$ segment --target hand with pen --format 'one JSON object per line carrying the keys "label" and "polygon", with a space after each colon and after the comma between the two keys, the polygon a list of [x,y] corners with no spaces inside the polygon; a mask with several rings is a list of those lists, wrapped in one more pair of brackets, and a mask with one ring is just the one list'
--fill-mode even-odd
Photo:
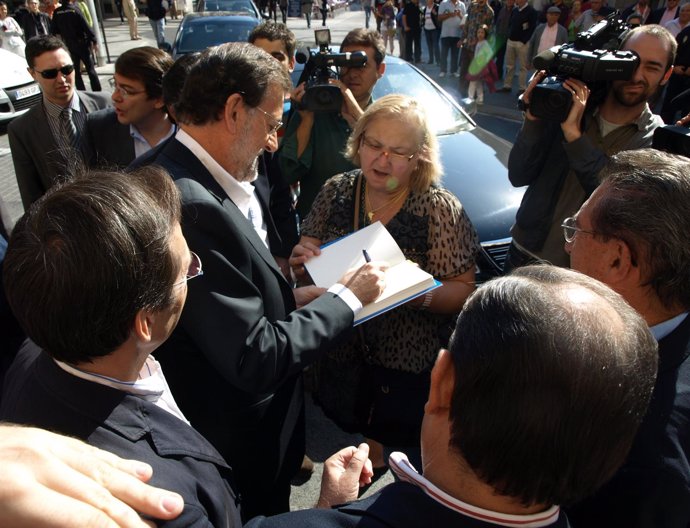
{"label": "hand with pen", "polygon": [[[365,262],[363,266],[352,268],[337,282],[347,287],[358,299],[364,305],[371,303],[379,297],[385,288],[385,274],[388,264],[384,262],[372,262],[366,250],[363,251]],[[294,247],[289,262],[292,274],[297,284],[301,286],[313,283],[304,266],[309,259],[320,254],[318,240],[312,240],[307,237],[302,237],[299,244]]]}

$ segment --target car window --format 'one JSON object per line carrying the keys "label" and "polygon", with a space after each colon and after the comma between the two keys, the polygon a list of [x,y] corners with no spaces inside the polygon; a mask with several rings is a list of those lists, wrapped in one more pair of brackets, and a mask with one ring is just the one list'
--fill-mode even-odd
{"label": "car window", "polygon": [[205,0],[202,7],[204,11],[225,11],[248,14],[252,16],[258,16],[252,2],[247,0]]}
{"label": "car window", "polygon": [[414,97],[420,101],[422,105],[427,111],[433,129],[437,135],[449,134],[470,126],[463,113],[433,84],[416,70],[405,63],[386,64],[386,72],[377,83],[374,89],[373,97],[376,99],[389,94],[402,94]]}
{"label": "car window", "polygon": [[208,47],[230,42],[246,42],[252,29],[257,25],[253,22],[237,21],[230,22],[221,20],[203,20],[183,27],[177,46],[176,53],[181,54],[193,52],[202,50]]}

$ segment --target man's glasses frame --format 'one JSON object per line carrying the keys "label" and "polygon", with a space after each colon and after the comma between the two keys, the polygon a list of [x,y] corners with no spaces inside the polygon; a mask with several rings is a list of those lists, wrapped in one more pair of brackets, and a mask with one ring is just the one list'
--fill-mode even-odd
{"label": "man's glasses frame", "polygon": [[252,107],[263,113],[269,120],[268,125],[269,123],[269,135],[272,135],[278,132],[278,130],[284,125],[283,121],[275,118],[275,117],[258,106],[256,107]]}
{"label": "man's glasses frame", "polygon": [[123,99],[126,99],[127,97],[136,95],[147,92],[144,90],[135,91],[125,88],[118,84],[114,77],[111,77],[108,81],[110,87],[113,93],[117,91],[120,93]]}
{"label": "man's glasses frame", "polygon": [[67,76],[74,72],[75,68],[73,64],[69,64],[59,68],[45,69],[47,70],[40,71],[36,69],[32,70],[38,73],[45,79],[55,79],[59,73],[66,77]]}
{"label": "man's glasses frame", "polygon": [[191,259],[185,278],[173,284],[173,287],[181,285],[192,279],[203,275],[203,271],[202,264],[200,257],[194,252],[190,251]]}
{"label": "man's glasses frame", "polygon": [[567,243],[572,243],[574,240],[578,232],[590,234],[594,236],[598,233],[592,231],[584,230],[576,225],[577,221],[575,217],[567,217],[560,226],[563,228],[563,232],[564,238]]}

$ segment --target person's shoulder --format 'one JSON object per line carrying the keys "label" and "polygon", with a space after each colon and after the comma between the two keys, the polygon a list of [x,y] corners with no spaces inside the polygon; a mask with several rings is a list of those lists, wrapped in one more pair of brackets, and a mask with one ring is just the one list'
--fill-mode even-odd
{"label": "person's shoulder", "polygon": [[79,98],[87,107],[88,112],[109,108],[112,106],[110,96],[102,92],[80,91],[76,91]]}
{"label": "person's shoulder", "polygon": [[42,109],[42,104],[35,104],[29,111],[14,119],[8,124],[8,133],[10,136],[19,134],[31,126],[32,121],[41,117],[45,118]]}
{"label": "person's shoulder", "polygon": [[117,122],[117,116],[114,108],[108,107],[109,108],[104,108],[91,112],[87,116],[87,123],[92,124],[105,125]]}

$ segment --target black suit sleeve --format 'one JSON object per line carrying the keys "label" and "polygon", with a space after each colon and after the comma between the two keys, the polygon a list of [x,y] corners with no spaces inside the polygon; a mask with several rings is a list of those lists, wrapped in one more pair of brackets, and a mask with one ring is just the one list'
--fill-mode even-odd
{"label": "black suit sleeve", "polygon": [[[332,294],[326,293],[305,307],[294,311],[292,292],[277,268],[271,267],[248,240],[234,218],[218,203],[203,197],[198,200],[185,200],[183,207],[183,233],[191,250],[200,255],[205,274],[189,284],[187,302],[179,324],[217,371],[238,389],[252,393],[268,392],[276,389],[283,381],[314,361],[322,351],[344,330],[352,325],[353,315],[346,303]],[[183,195],[209,195],[207,190],[194,182],[177,180]]]}

